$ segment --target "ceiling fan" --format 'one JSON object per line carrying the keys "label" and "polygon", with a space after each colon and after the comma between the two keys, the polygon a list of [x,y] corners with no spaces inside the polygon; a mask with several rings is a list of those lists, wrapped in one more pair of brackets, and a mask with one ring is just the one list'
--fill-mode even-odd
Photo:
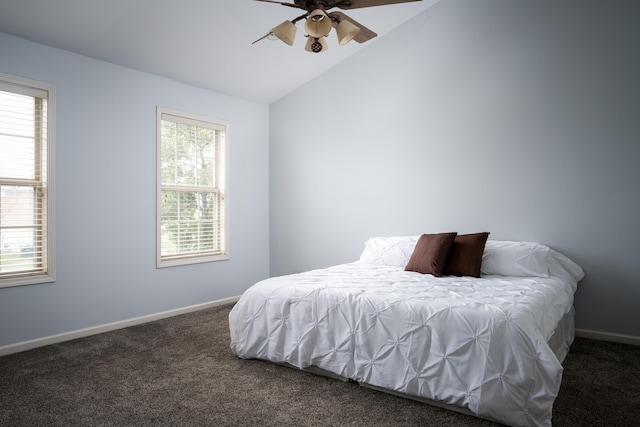
{"label": "ceiling fan", "polygon": [[348,10],[353,9],[418,1],[422,0],[293,0],[293,3],[271,0],[255,0],[263,2],[274,3],[303,10],[306,12],[290,21],[286,21],[275,27],[264,36],[253,42],[253,44],[266,38],[279,39],[292,46],[294,42],[296,31],[295,23],[305,18],[305,28],[307,40],[305,51],[319,53],[327,50],[328,46],[325,39],[331,28],[335,27],[340,47],[353,39],[360,44],[377,36],[376,33],[339,11],[327,12],[331,9],[336,8]]}

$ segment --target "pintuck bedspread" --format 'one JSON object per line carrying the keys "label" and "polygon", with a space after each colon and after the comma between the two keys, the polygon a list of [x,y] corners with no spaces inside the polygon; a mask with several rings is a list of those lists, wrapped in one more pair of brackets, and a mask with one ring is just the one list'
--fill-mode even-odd
{"label": "pintuck bedspread", "polygon": [[[255,358],[292,365],[301,369],[317,367],[348,379],[412,396],[433,400],[465,409],[481,417],[516,426],[551,425],[552,407],[560,386],[563,370],[559,356],[547,344],[561,319],[572,312],[574,294],[580,276],[570,272],[577,267],[571,261],[551,250],[547,259],[549,273],[547,277],[527,277],[484,275],[480,278],[447,276],[439,277],[406,271],[399,266],[373,265],[361,261],[261,281],[247,290],[229,314],[232,351],[242,358]],[[565,339],[567,348],[573,339],[572,333]]]}

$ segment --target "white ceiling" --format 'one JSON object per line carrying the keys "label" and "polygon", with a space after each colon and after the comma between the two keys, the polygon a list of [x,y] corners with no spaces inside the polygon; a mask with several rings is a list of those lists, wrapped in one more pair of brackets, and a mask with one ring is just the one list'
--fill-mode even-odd
{"label": "white ceiling", "polygon": [[377,33],[379,37],[362,44],[353,42],[339,47],[333,31],[328,40],[329,48],[327,52],[316,54],[305,51],[304,27],[302,21],[297,24],[298,29],[294,46],[289,46],[278,40],[264,40],[251,44],[281,22],[298,17],[304,11],[279,5],[248,0],[0,0],[0,31],[33,41],[138,70],[151,73],[250,101],[266,104],[273,102],[379,39],[387,33],[440,0],[428,0],[344,11],[349,16]]}

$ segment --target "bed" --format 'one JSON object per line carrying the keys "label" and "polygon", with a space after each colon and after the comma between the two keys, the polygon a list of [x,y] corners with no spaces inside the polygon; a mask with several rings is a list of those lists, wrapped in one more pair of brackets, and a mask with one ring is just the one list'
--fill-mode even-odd
{"label": "bed", "polygon": [[562,363],[574,338],[573,300],[577,285],[584,275],[582,269],[567,257],[539,243],[487,240],[488,232],[456,237],[448,250],[451,255],[456,242],[469,236],[485,235],[483,245],[475,244],[475,275],[448,275],[446,260],[437,275],[408,269],[417,256],[423,236],[374,237],[368,240],[359,259],[350,263],[269,279],[256,283],[243,294],[229,314],[231,349],[239,358],[256,358],[352,381],[381,390],[442,406],[512,426],[551,426],[552,409],[562,378]]}

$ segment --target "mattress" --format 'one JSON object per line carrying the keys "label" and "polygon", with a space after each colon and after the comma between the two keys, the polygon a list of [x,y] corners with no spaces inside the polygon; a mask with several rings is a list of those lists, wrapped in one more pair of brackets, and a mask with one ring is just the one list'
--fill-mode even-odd
{"label": "mattress", "polygon": [[547,277],[527,277],[484,275],[480,278],[447,276],[440,277],[405,271],[402,267],[355,262],[261,281],[247,290],[231,311],[229,317],[232,351],[241,358],[256,358],[306,369],[313,368],[377,388],[458,408],[481,417],[516,426],[551,425],[552,407],[560,386],[562,375],[562,360],[573,338],[572,307],[579,276],[572,274],[568,259],[553,251],[548,259],[549,273]]}

